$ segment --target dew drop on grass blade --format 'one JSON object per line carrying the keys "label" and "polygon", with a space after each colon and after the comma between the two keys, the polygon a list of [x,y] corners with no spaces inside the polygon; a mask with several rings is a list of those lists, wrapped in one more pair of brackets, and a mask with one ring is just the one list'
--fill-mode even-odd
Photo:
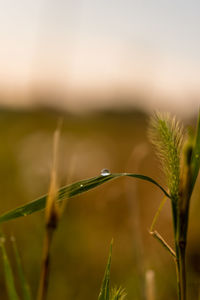
{"label": "dew drop on grass blade", "polygon": [[[63,187],[58,190],[58,201],[62,201],[83,193],[93,189],[109,181],[122,177],[128,177],[135,178],[152,183],[160,189],[166,197],[170,198],[170,196],[160,184],[150,177],[143,175],[139,174],[127,173],[115,173],[110,175],[94,177],[89,179],[79,181]],[[2,223],[10,220],[29,215],[33,213],[44,209],[47,199],[47,195],[45,195],[35,200],[5,213],[0,216],[0,223]]]}

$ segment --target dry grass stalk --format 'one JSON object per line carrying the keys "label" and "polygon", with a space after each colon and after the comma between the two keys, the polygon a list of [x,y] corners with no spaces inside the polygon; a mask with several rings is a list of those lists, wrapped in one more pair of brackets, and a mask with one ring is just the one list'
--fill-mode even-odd
{"label": "dry grass stalk", "polygon": [[51,175],[51,179],[49,192],[46,205],[45,218],[45,234],[43,248],[43,254],[41,271],[40,280],[37,300],[45,300],[47,297],[47,295],[49,280],[50,254],[51,244],[52,246],[52,240],[60,218],[60,210],[58,204],[56,203],[57,193],[57,169],[58,161],[57,163],[58,157],[58,147],[60,135],[60,131],[61,130],[57,129],[54,134],[53,153],[53,163]]}
{"label": "dry grass stalk", "polygon": [[147,270],[145,276],[145,288],[146,296],[146,300],[155,300],[155,274],[153,270]]}

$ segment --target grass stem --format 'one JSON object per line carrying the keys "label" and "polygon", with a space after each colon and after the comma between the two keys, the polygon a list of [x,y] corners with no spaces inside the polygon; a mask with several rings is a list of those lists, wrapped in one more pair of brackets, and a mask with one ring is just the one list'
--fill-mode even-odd
{"label": "grass stem", "polygon": [[53,163],[51,177],[50,188],[46,204],[45,217],[45,234],[43,247],[43,251],[42,264],[40,278],[37,300],[46,300],[47,296],[49,281],[50,258],[50,251],[53,237],[59,221],[60,215],[60,208],[56,202],[57,196],[57,170],[58,160],[57,162],[58,154],[58,146],[60,134],[59,127],[55,132],[54,136],[53,153]]}
{"label": "grass stem", "polygon": [[45,300],[47,297],[48,286],[49,280],[49,276],[50,258],[50,251],[52,240],[53,235],[53,231],[50,230],[46,232],[44,240],[43,253],[42,263],[42,267],[41,271],[39,287],[38,291],[38,295],[37,300]]}

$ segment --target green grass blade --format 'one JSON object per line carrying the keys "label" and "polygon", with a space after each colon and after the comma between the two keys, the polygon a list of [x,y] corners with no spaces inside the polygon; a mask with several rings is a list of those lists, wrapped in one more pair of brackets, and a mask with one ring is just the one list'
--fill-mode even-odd
{"label": "green grass blade", "polygon": [[25,277],[24,274],[22,266],[20,257],[16,243],[15,238],[13,237],[11,237],[12,245],[13,245],[13,249],[15,256],[16,263],[17,267],[18,274],[21,286],[23,297],[24,300],[31,300],[31,298],[30,289]]}
{"label": "green grass blade", "polygon": [[194,147],[192,155],[192,159],[191,163],[192,171],[191,190],[191,194],[193,189],[199,172],[200,164],[200,112],[199,110],[198,123],[197,121],[196,135],[195,140]]}
{"label": "green grass blade", "polygon": [[109,255],[107,264],[102,283],[100,293],[98,299],[99,300],[109,300],[110,284],[110,271],[111,265],[112,249],[113,242],[112,240],[110,247]]}
{"label": "green grass blade", "polygon": [[[71,184],[63,187],[58,191],[58,201],[62,201],[83,193],[95,188],[96,187],[101,185],[104,183],[117,178],[125,176],[136,178],[149,182],[155,185],[170,199],[170,196],[161,185],[151,178],[147,176],[137,174],[127,173],[115,173],[117,174],[112,174],[105,176],[101,176],[95,177],[77,182]],[[20,217],[29,215],[33,213],[44,209],[46,203],[47,195],[45,195],[29,203],[7,212],[0,216],[0,223],[8,221]]]}
{"label": "green grass blade", "polygon": [[5,275],[5,279],[8,295],[10,300],[19,300],[19,298],[16,291],[14,282],[14,278],[12,270],[7,254],[6,249],[4,245],[4,237],[1,236],[0,239],[0,246],[2,254],[3,260],[4,269]]}

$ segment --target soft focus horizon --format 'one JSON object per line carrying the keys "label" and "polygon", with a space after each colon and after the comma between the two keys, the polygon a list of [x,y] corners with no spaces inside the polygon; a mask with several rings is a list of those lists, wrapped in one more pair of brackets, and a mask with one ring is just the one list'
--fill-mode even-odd
{"label": "soft focus horizon", "polygon": [[85,111],[93,109],[106,107],[137,106],[147,109],[161,109],[170,110],[183,114],[194,113],[198,109],[200,102],[200,22],[199,15],[200,5],[199,1],[145,1],[96,1],[62,1],[22,0],[18,2],[9,0],[1,2],[0,7],[2,13],[0,33],[1,39],[0,62],[0,105],[7,105],[13,107],[27,107],[40,104],[45,105],[55,106],[74,111]]}
{"label": "soft focus horizon", "polygon": [[[179,187],[182,193],[182,181],[196,169],[192,159],[198,160],[198,151],[191,152],[193,134],[200,105],[200,2],[180,0],[126,0],[92,0],[56,0],[1,0],[0,5],[1,16],[0,37],[0,107],[1,133],[0,166],[1,198],[0,215],[29,203],[29,210],[33,201],[50,192],[50,202],[56,189],[75,182],[79,190],[86,192],[75,196],[73,186],[65,196],[66,206],[53,240],[51,251],[48,300],[63,299],[83,300],[98,299],[107,259],[110,242],[114,238],[110,287],[120,286],[127,291],[126,300],[145,300],[148,273],[154,275],[155,299],[176,299],[176,270],[171,257],[149,233],[157,218],[155,229],[174,250],[174,240],[171,207],[170,201],[166,201],[161,212],[162,192],[151,182],[156,182],[167,191],[168,182],[149,139],[149,122],[153,111],[164,111],[176,116],[167,125],[166,144],[170,165],[172,155],[179,163],[179,151],[172,150],[181,138],[173,132],[184,127],[184,145],[180,165],[181,177]],[[53,220],[47,221],[44,211],[12,220],[2,225],[6,240],[5,247],[8,251],[17,291],[20,297],[22,293],[10,236],[16,237],[22,264],[34,300],[40,285],[41,262],[44,258],[46,235],[49,225],[55,225],[58,207],[51,202],[47,214],[53,213]],[[200,243],[199,239],[200,225],[200,185],[197,181],[190,207],[187,256],[188,274],[188,299],[200,299]],[[105,168],[112,174],[121,173],[141,174],[153,178],[149,182],[129,177],[117,178],[111,182],[100,176]],[[0,299],[7,300],[7,295],[2,256],[0,254]],[[1,237],[0,253],[3,248],[3,237]],[[60,131],[60,143],[56,143]],[[97,177],[103,185],[97,185]],[[88,178],[94,178],[85,186]],[[89,192],[88,187],[96,187]],[[73,199],[68,198],[69,194],[73,195]]]}

